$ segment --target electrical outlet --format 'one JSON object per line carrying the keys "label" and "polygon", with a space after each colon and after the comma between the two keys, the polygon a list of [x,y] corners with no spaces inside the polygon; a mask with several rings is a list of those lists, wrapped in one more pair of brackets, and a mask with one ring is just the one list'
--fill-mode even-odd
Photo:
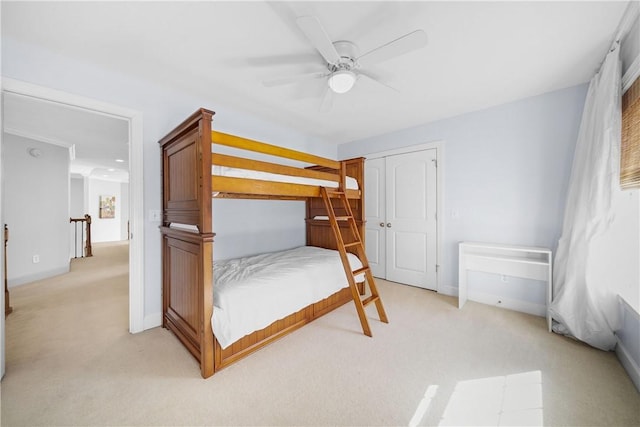
{"label": "electrical outlet", "polygon": [[40,262],[39,255],[33,255],[32,261],[35,265],[35,263],[39,263]]}

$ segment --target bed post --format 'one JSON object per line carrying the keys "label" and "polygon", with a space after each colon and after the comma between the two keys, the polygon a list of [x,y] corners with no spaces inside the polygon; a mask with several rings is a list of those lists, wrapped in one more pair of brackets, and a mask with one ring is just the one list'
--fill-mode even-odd
{"label": "bed post", "polygon": [[[213,244],[211,186],[211,122],[214,112],[201,108],[159,141],[162,151],[163,199],[162,247],[163,263],[163,326],[171,330],[200,362],[202,376],[207,378],[215,372],[213,334],[211,324],[213,305],[213,283],[212,260]],[[198,232],[190,232],[169,228],[172,223],[197,226]]]}
{"label": "bed post", "polygon": [[213,310],[213,242],[211,184],[212,186],[211,173],[212,164],[211,155],[212,148],[211,138],[212,118],[214,113],[208,110],[200,109],[198,148],[199,154],[199,162],[198,166],[200,211],[199,226],[202,250],[202,294],[203,301],[202,310],[202,315],[200,319],[201,329],[201,338],[200,359],[201,375],[206,379],[215,373],[215,359],[214,338],[211,321]]}

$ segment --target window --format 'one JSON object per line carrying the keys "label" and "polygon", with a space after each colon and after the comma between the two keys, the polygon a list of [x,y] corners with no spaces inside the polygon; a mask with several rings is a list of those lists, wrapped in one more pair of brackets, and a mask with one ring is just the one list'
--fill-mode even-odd
{"label": "window", "polygon": [[623,189],[640,188],[640,77],[631,86],[623,96],[622,101],[622,129],[621,152],[621,163],[620,184]]}

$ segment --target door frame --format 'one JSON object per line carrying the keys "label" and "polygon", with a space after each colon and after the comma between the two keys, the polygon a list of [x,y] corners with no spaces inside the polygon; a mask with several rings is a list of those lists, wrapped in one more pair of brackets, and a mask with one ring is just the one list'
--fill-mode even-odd
{"label": "door frame", "polygon": [[442,227],[444,207],[444,197],[443,193],[444,185],[444,140],[437,140],[437,141],[377,152],[369,153],[364,156],[366,160],[386,157],[400,154],[404,154],[431,149],[435,149],[437,166],[436,171],[436,193],[437,206],[436,213],[437,217],[436,234],[436,292],[440,293],[441,283],[441,272],[443,271],[442,240]]}
{"label": "door frame", "polygon": [[[65,106],[89,111],[93,113],[123,119],[129,123],[129,212],[130,227],[129,234],[130,239],[129,258],[129,332],[136,333],[144,330],[144,224],[143,197],[143,117],[142,112],[124,107],[77,95],[21,81],[2,77],[2,91],[35,98],[55,103],[64,104]],[[1,332],[4,337],[4,324]],[[4,355],[4,346],[1,353]]]}

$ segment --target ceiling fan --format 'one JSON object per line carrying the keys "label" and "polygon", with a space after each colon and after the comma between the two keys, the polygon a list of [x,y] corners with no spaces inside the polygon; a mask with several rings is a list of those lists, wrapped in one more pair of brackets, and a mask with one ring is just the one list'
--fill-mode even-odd
{"label": "ceiling fan", "polygon": [[426,33],[422,30],[416,30],[391,41],[360,55],[356,45],[349,41],[339,41],[333,42],[316,16],[302,16],[297,18],[296,23],[311,43],[325,60],[325,70],[293,76],[262,81],[264,86],[270,87],[294,83],[308,79],[315,79],[326,78],[328,83],[320,110],[328,110],[331,106],[333,93],[342,94],[351,90],[359,77],[363,77],[391,89],[395,90],[379,80],[372,74],[363,69],[367,67],[424,47],[427,42]]}

